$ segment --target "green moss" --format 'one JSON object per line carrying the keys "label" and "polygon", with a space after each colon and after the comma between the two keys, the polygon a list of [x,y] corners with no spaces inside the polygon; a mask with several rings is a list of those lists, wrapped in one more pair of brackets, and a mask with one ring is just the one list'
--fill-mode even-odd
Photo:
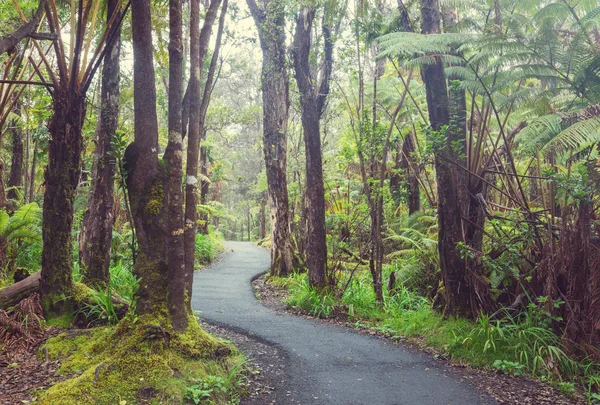
{"label": "green moss", "polygon": [[159,179],[153,183],[148,194],[148,200],[145,207],[145,212],[149,215],[155,216],[158,215],[163,207],[164,197],[164,188],[162,183]]}
{"label": "green moss", "polygon": [[239,395],[239,385],[238,366],[242,358],[233,348],[203,331],[194,317],[190,317],[190,325],[185,334],[175,334],[168,327],[163,328],[159,319],[146,315],[134,321],[122,321],[116,328],[99,328],[89,335],[70,337],[65,334],[49,340],[46,346],[51,358],[63,358],[60,373],[82,371],[81,375],[60,383],[40,394],[37,404],[116,404],[126,400],[128,404],[143,403],[183,404],[186,388],[209,375],[221,377],[227,384],[227,392],[215,391],[211,400],[216,404],[227,404]]}
{"label": "green moss", "polygon": [[70,313],[65,313],[61,315],[52,314],[50,315],[46,315],[46,326],[52,326],[60,328],[68,328],[72,326],[74,318],[73,312],[68,312]]}

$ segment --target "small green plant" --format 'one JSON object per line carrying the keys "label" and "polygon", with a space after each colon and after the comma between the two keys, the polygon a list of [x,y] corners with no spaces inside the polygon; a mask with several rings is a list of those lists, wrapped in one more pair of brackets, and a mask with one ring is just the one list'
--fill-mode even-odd
{"label": "small green plant", "polygon": [[496,360],[493,364],[494,368],[501,371],[505,374],[518,376],[522,375],[524,370],[525,366],[516,362],[504,360]]}
{"label": "small green plant", "polygon": [[226,392],[225,382],[222,377],[209,375],[203,379],[194,379],[193,384],[187,387],[184,394],[184,398],[191,401],[195,404],[199,404],[211,397],[215,391]]}
{"label": "small green plant", "polygon": [[84,319],[91,321],[93,323],[105,323],[109,325],[115,325],[120,321],[114,307],[112,293],[112,283],[109,283],[106,289],[99,287],[95,289],[91,297],[91,302],[87,302],[83,303],[81,308],[74,315],[83,315]]}

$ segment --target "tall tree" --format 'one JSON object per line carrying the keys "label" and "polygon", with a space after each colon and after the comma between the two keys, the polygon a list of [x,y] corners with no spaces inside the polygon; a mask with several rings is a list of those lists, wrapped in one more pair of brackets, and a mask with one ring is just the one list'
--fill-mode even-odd
{"label": "tall tree", "polygon": [[213,25],[216,19],[218,10],[221,0],[211,0],[207,10],[202,29],[199,28],[199,17],[200,13],[199,0],[190,0],[190,78],[184,99],[184,113],[183,126],[188,125],[188,140],[185,195],[185,220],[184,241],[186,274],[190,276],[186,280],[186,289],[191,293],[191,276],[194,272],[195,244],[198,216],[197,207],[199,199],[198,192],[198,173],[201,131],[201,74],[208,47]]}
{"label": "tall tree", "polygon": [[263,0],[258,4],[253,0],[247,0],[251,12],[257,26],[261,48],[263,55],[261,82],[262,86],[263,108],[263,149],[266,169],[271,226],[271,274],[278,276],[284,276],[290,274],[293,269],[293,250],[290,237],[289,218],[289,208],[286,169],[287,161],[287,133],[289,98],[289,81],[286,67],[285,24],[285,3],[273,0]]}
{"label": "tall tree", "polygon": [[333,65],[333,45],[330,29],[324,16],[322,21],[323,43],[323,63],[317,79],[311,69],[311,50],[313,22],[315,15],[315,9],[310,6],[303,6],[298,13],[294,39],[294,51],[293,55],[295,75],[300,93],[301,114],[306,154],[306,186],[305,190],[307,210],[308,228],[308,234],[306,250],[310,284],[315,287],[324,288],[328,282],[326,275],[327,253],[325,219],[325,207],[323,173],[320,128],[320,120],[325,108],[325,102],[330,88],[329,84]]}
{"label": "tall tree", "polygon": [[75,192],[78,185],[81,168],[81,154],[83,146],[82,130],[86,108],[86,94],[105,50],[104,46],[115,38],[114,31],[121,21],[114,12],[95,50],[89,53],[92,33],[88,31],[88,23],[95,24],[96,13],[90,13],[91,3],[80,3],[76,20],[73,12],[71,20],[72,37],[70,53],[61,39],[61,24],[54,0],[50,0],[46,7],[47,20],[51,33],[57,38],[53,43],[56,63],[58,68],[56,74],[46,62],[46,67],[53,87],[50,91],[53,99],[52,116],[49,126],[51,138],[49,143],[48,164],[45,171],[45,189],[43,207],[43,221],[42,234],[43,244],[40,289],[44,309],[47,313],[71,311],[73,302],[67,297],[72,297],[72,229]]}
{"label": "tall tree", "polygon": [[[18,200],[18,194],[17,189],[23,186],[23,163],[24,153],[23,134],[22,127],[18,119],[13,120],[11,135],[12,133],[12,151],[10,173],[8,183],[7,185],[9,189],[7,193],[7,199]],[[21,111],[20,104],[17,102],[13,111],[17,116],[21,116]]]}
{"label": "tall tree", "polygon": [[[101,97],[93,164],[91,177],[92,181],[87,209],[85,213],[79,238],[79,259],[86,283],[91,286],[105,285],[109,282],[110,252],[112,237],[114,194],[114,178],[116,170],[116,160],[114,155],[113,140],[118,127],[119,108],[118,101],[119,97],[120,55],[120,27],[115,33],[115,39],[108,45],[104,59],[102,71]],[[107,4],[107,22],[109,22],[113,14],[119,7],[119,0],[109,0]]]}
{"label": "tall tree", "polygon": [[[429,116],[432,131],[444,137],[444,144],[435,153],[435,161],[438,201],[438,219],[439,223],[438,244],[440,263],[445,289],[445,313],[450,314],[460,314],[470,316],[472,299],[468,282],[466,264],[457,249],[457,243],[463,240],[462,229],[462,221],[463,213],[461,207],[460,185],[465,183],[460,179],[463,175],[454,163],[459,161],[459,153],[453,146],[464,142],[463,133],[454,126],[450,127],[450,120],[448,90],[442,61],[440,55],[432,55],[433,62],[422,67],[422,75],[425,85]],[[423,34],[440,34],[440,17],[438,0],[421,0],[422,30]]]}
{"label": "tall tree", "polygon": [[[200,203],[206,206],[210,189],[208,147],[206,146],[207,134],[207,130],[206,119],[211,99],[215,81],[217,78],[217,71],[221,45],[228,5],[228,0],[222,0],[222,3],[214,49],[204,84],[204,88],[200,108],[199,118],[200,126]],[[203,234],[208,234],[209,216],[207,210],[202,210],[199,216],[199,231]]]}
{"label": "tall tree", "polygon": [[167,174],[164,166],[160,164],[158,157],[158,126],[156,108],[156,95],[153,57],[151,16],[149,0],[132,0],[132,37],[134,57],[134,121],[135,129],[134,142],[127,147],[124,157],[127,174],[127,184],[139,249],[134,266],[134,273],[142,279],[138,290],[136,311],[140,314],[150,314],[168,317],[167,305],[168,287],[167,243],[168,233],[166,221],[166,211],[167,199],[165,191]]}
{"label": "tall tree", "polygon": [[191,278],[191,274],[186,274],[184,243],[184,227],[183,206],[184,200],[182,184],[183,170],[183,146],[182,113],[183,74],[182,5],[182,0],[170,0],[169,13],[169,84],[168,107],[168,144],[164,159],[167,164],[168,188],[168,305],[174,329],[180,331],[186,330],[191,297],[186,292],[186,280]]}

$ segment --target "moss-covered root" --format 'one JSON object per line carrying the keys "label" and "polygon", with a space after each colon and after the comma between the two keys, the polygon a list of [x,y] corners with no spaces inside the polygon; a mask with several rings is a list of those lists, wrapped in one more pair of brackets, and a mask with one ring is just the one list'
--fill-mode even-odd
{"label": "moss-covered root", "polygon": [[217,404],[229,403],[239,394],[237,365],[243,360],[234,348],[211,336],[201,329],[195,318],[191,318],[186,334],[175,334],[155,319],[145,315],[134,322],[124,320],[115,328],[98,328],[89,334],[76,336],[62,334],[48,341],[46,346],[51,357],[64,359],[59,372],[67,374],[81,372],[78,376],[60,383],[41,393],[36,403],[45,404],[81,405],[86,404],[120,404],[153,403],[184,404],[187,389],[213,375],[223,382],[218,389],[212,390],[210,399]]}

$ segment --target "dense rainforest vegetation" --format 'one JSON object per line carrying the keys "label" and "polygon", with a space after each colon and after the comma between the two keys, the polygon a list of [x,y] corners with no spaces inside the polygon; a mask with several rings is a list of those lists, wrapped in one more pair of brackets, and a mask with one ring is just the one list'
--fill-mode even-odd
{"label": "dense rainforest vegetation", "polygon": [[221,240],[254,241],[271,249],[270,283],[289,288],[288,304],[320,317],[341,316],[360,327],[373,328],[391,336],[412,336],[454,359],[516,375],[527,374],[546,380],[568,394],[582,393],[590,403],[600,399],[600,5],[597,0],[333,0],[307,1],[245,0],[11,0],[0,4],[0,296],[0,343],[4,357],[34,348],[47,336],[47,326],[90,328],[89,332],[54,336],[40,353],[63,360],[62,373],[82,372],[35,396],[40,403],[88,403],[90,396],[105,404],[140,399],[140,393],[165,403],[199,402],[198,389],[217,403],[240,400],[243,358],[234,347],[205,333],[198,325],[191,306],[193,273],[223,251]]}

